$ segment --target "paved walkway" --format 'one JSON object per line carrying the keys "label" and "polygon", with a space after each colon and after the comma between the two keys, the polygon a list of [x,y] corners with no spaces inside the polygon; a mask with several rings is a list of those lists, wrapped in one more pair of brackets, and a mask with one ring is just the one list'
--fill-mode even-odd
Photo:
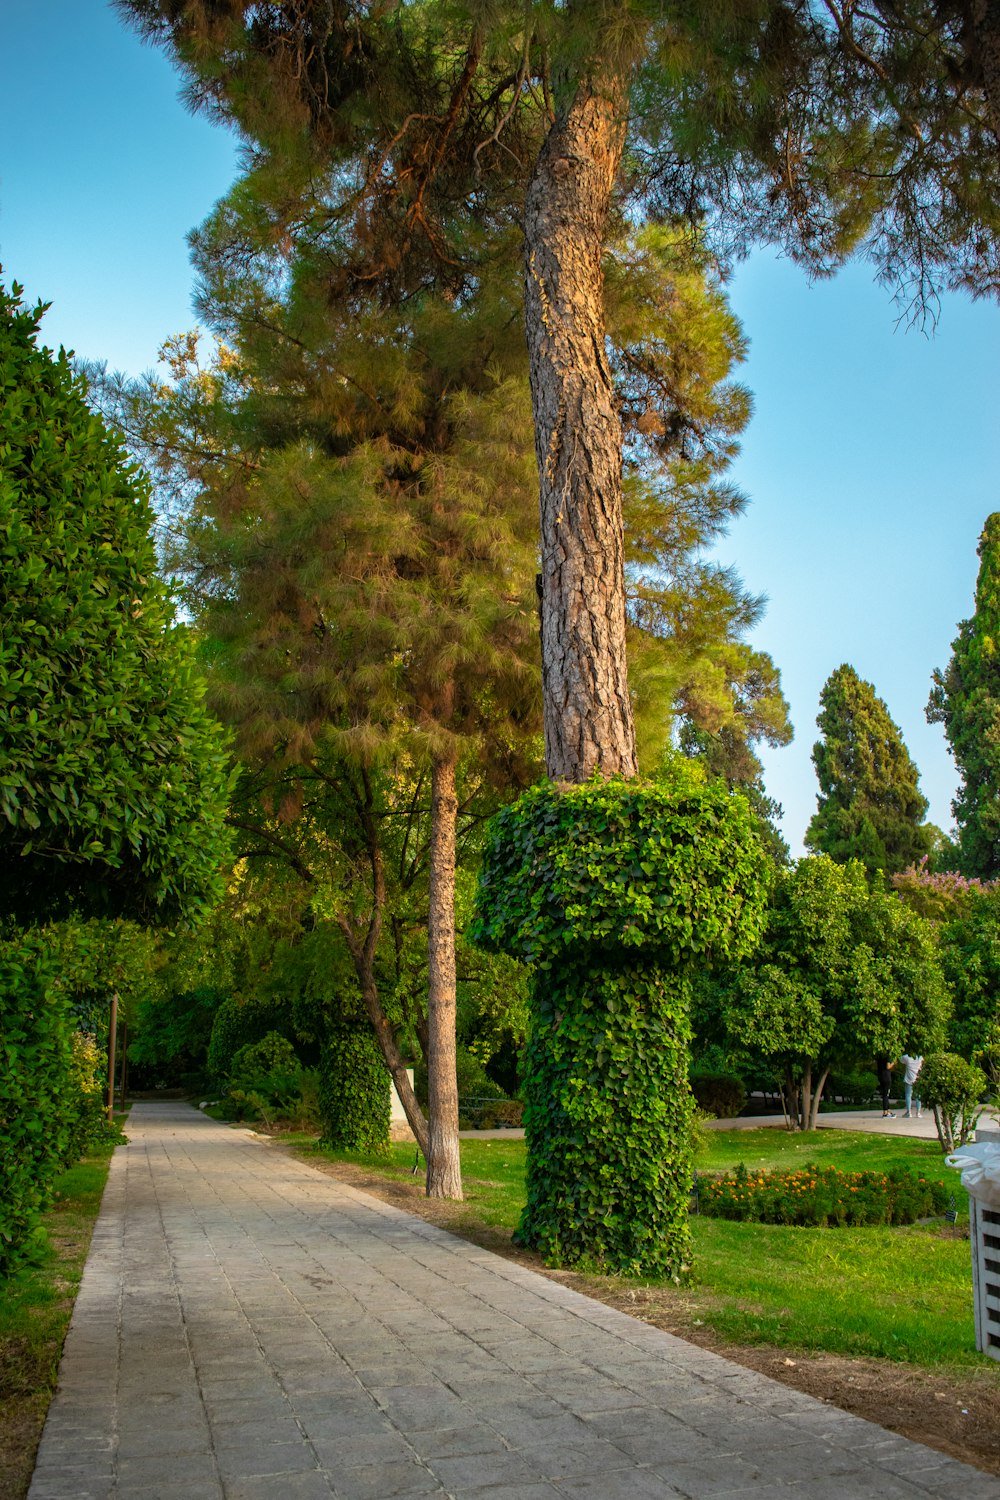
{"label": "paved walkway", "polygon": [[432,1495],[457,1500],[708,1500],[898,1500],[929,1496],[1000,1500],[1000,1481],[668,1335],[326,1177],[249,1134],[212,1122],[183,1104],[138,1103],[131,1110],[128,1148],[117,1151],[65,1350],[58,1389],[43,1436],[29,1500],[373,1500]]}

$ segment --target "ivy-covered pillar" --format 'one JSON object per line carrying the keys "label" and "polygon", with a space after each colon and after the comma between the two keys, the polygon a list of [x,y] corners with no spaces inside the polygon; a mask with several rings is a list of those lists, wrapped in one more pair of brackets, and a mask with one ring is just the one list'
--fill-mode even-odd
{"label": "ivy-covered pillar", "polygon": [[365,1017],[331,1024],[321,1051],[319,1100],[322,1123],[321,1143],[337,1149],[387,1154],[390,1142],[390,1078],[374,1035]]}
{"label": "ivy-covered pillar", "polygon": [[576,786],[540,784],[498,815],[490,826],[472,935],[484,947],[513,954],[533,966],[533,993],[525,1088],[528,1197],[516,1238],[554,1263],[684,1279],[691,1261],[687,1208],[691,1177],[688,1065],[690,973],[710,958],[737,957],[755,944],[764,920],[766,859],[748,804],[718,782],[706,783],[697,765],[679,761],[657,782],[594,781]]}

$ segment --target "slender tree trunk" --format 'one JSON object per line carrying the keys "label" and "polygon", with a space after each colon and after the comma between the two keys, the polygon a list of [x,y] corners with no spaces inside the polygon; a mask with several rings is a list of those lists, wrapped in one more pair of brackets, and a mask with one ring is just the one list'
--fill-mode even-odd
{"label": "slender tree trunk", "polygon": [[809,1112],[807,1129],[812,1130],[816,1129],[819,1109],[823,1092],[829,1073],[829,1068],[822,1071],[809,1102]]}
{"label": "slender tree trunk", "polygon": [[430,1197],[459,1199],[463,1197],[460,1171],[456,1056],[455,878],[457,808],[455,755],[451,753],[433,759],[432,774],[428,939],[428,1094],[429,1146],[426,1155],[427,1165],[426,1194]]}
{"label": "slender tree trunk", "polygon": [[990,125],[1000,144],[1000,0],[971,0],[970,13],[978,60],[981,69]]}
{"label": "slender tree trunk", "polygon": [[622,505],[622,430],[606,355],[602,254],[609,203],[625,142],[627,81],[618,77],[607,80],[584,79],[549,131],[527,191],[524,220],[526,267],[526,325],[539,473],[542,547],[541,620],[546,767],[553,780],[584,781],[594,772],[631,777],[637,774],[634,725],[626,674],[624,564]]}

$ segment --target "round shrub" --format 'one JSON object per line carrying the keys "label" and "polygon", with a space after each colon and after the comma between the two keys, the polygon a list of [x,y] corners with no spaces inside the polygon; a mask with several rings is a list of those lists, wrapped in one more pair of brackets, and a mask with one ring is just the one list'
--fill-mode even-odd
{"label": "round shrub", "polygon": [[728,1119],[737,1117],[746,1105],[747,1093],[742,1081],[737,1075],[716,1073],[694,1072],[690,1077],[691,1090],[698,1107],[718,1119]]}
{"label": "round shrub", "polygon": [[352,1027],[332,1028],[321,1052],[319,1100],[322,1129],[321,1143],[332,1148],[386,1155],[389,1149],[390,1103],[390,1079],[374,1034],[367,1023],[359,1023]]}
{"label": "round shrub", "polygon": [[584,1264],[610,1271],[684,1278],[691,1263],[687,1203],[691,1177],[690,1120],[693,1103],[688,1081],[690,970],[708,955],[738,957],[758,938],[763,920],[765,857],[749,807],[720,783],[707,783],[694,764],[678,760],[658,782],[598,781],[570,787],[541,783],[490,823],[471,937],[484,948],[506,952],[534,966],[523,1094],[527,1157],[527,1201],[516,1235],[518,1242],[538,1250],[549,1263]]}
{"label": "round shrub", "polygon": [[287,1011],[271,1000],[252,996],[246,999],[232,997],[223,1001],[216,1012],[212,1027],[207,1056],[207,1070],[215,1079],[222,1080],[229,1077],[236,1053],[243,1047],[260,1041],[269,1033],[283,1031],[283,1025],[287,1020]]}

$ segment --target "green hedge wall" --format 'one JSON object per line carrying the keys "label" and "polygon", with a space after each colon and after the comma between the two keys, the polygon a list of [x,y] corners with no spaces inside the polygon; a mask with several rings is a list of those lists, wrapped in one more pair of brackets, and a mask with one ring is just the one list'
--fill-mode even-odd
{"label": "green hedge wall", "polygon": [[52,1181],[70,1159],[81,1104],[73,1077],[73,1026],[66,997],[56,984],[54,962],[40,941],[25,939],[0,945],[0,1276],[5,1276],[33,1258],[45,1238],[39,1216],[50,1205]]}

